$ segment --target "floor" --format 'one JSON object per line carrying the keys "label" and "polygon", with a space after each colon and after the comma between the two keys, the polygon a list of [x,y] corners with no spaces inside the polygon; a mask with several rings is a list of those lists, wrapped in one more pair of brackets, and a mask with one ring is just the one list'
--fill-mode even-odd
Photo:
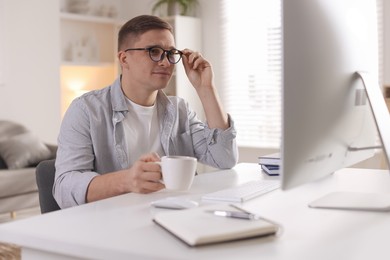
{"label": "floor", "polygon": [[15,245],[5,244],[0,242],[0,259],[3,260],[20,260],[21,258],[21,251],[19,247]]}
{"label": "floor", "polygon": [[12,219],[11,213],[1,214],[0,215],[0,224],[26,218],[34,216],[39,215],[41,214],[39,206],[35,208],[32,208],[18,211],[14,213],[14,217]]}
{"label": "floor", "polygon": [[[30,217],[36,216],[41,214],[39,206],[35,208],[32,208],[18,211],[13,214],[13,216],[12,217],[11,213],[4,214],[0,214],[0,224],[27,218]],[[20,248],[16,245],[4,243],[0,242],[0,260],[20,260],[21,258],[21,252]]]}

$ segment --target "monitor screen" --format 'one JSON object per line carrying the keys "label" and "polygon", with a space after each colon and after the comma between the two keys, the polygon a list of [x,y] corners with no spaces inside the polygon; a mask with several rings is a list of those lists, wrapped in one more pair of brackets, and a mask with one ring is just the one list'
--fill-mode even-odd
{"label": "monitor screen", "polygon": [[378,146],[377,129],[362,80],[356,74],[357,70],[367,72],[378,83],[378,62],[376,1],[370,0],[283,0],[283,88],[282,92],[283,100],[282,140],[281,155],[282,189],[289,189],[328,175],[341,168],[347,167],[374,155],[375,149],[363,149]]}

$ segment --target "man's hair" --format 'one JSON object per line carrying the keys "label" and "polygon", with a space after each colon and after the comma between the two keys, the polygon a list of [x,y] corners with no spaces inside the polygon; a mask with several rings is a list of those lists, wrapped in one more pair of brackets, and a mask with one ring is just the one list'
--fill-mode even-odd
{"label": "man's hair", "polygon": [[150,30],[157,29],[165,29],[173,32],[172,26],[167,22],[160,18],[156,16],[148,15],[141,15],[131,19],[122,26],[118,34],[118,51],[124,49],[126,44],[130,41],[131,42],[135,41],[140,35]]}

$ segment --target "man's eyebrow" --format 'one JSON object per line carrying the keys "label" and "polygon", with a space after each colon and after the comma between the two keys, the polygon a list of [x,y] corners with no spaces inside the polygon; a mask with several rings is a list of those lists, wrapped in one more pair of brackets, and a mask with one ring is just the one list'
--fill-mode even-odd
{"label": "man's eyebrow", "polygon": [[[166,48],[164,48],[160,45],[154,44],[156,45],[147,45],[146,48],[150,48],[157,47],[164,49]],[[178,49],[174,46],[169,46],[167,49],[167,50],[176,49]]]}
{"label": "man's eyebrow", "polygon": [[161,49],[161,47],[162,46],[158,45],[154,44],[156,45],[147,45],[146,48],[160,47]]}

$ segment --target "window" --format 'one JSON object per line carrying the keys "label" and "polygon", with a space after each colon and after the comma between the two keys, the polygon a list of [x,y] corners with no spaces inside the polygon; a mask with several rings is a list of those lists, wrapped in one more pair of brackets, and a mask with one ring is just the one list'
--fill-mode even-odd
{"label": "window", "polygon": [[[225,27],[223,31],[224,52],[226,57],[224,61],[223,84],[226,88],[222,94],[222,98],[227,109],[232,115],[236,123],[238,133],[237,138],[238,145],[242,147],[271,148],[279,148],[281,140],[281,82],[282,61],[281,0],[249,0],[231,1],[225,0],[223,6],[222,17]],[[383,0],[377,0],[378,11],[379,45],[379,57],[383,57],[383,39],[382,35],[383,28],[382,24],[383,16]],[[383,61],[379,59],[379,74],[381,83],[383,76]]]}
{"label": "window", "polygon": [[239,1],[225,1],[223,13],[224,23],[226,27],[224,37],[224,53],[226,54],[224,84],[227,88],[222,97],[228,110],[232,115],[236,123],[238,133],[237,140],[239,146],[275,148],[280,147],[281,123],[281,47],[281,4],[280,0],[269,1],[265,0],[241,0]]}

